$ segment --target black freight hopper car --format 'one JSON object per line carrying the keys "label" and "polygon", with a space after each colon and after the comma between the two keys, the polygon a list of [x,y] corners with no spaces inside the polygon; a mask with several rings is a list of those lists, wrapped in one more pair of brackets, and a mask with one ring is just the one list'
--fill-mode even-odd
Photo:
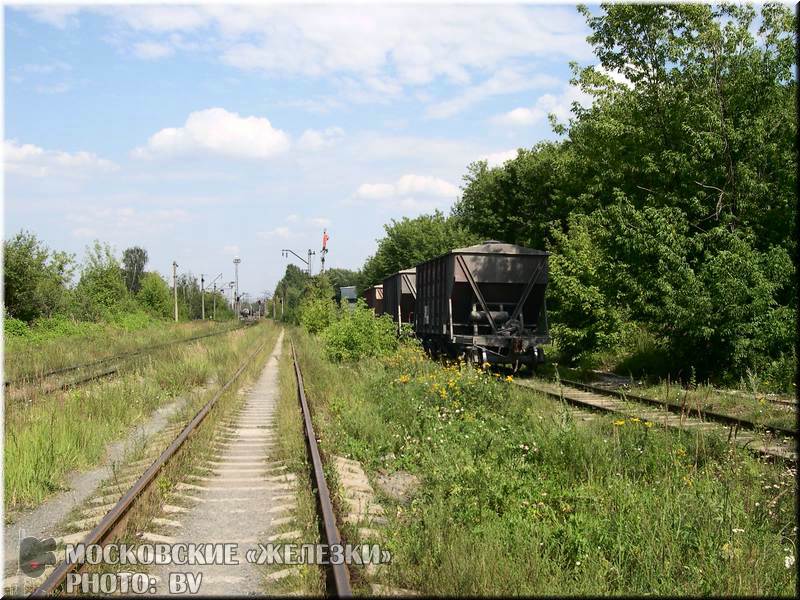
{"label": "black freight hopper car", "polygon": [[383,281],[383,312],[389,314],[396,323],[399,331],[402,323],[413,323],[413,319],[416,297],[416,268],[410,268],[391,275]]}
{"label": "black freight hopper car", "polygon": [[424,347],[435,354],[446,353],[453,357],[463,355],[476,362],[530,364],[544,361],[543,351],[539,346],[549,342],[545,300],[548,271],[548,252],[495,241],[488,241],[471,247],[456,249],[445,255],[416,266],[417,297],[415,311],[415,333],[422,341]]}
{"label": "black freight hopper car", "polygon": [[367,289],[363,292],[363,296],[368,306],[374,310],[376,316],[379,316],[383,314],[383,288],[382,284],[378,284]]}

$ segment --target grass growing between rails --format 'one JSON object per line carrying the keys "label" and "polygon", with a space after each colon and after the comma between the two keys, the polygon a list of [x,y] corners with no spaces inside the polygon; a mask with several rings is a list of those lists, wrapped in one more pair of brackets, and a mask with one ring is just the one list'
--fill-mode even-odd
{"label": "grass growing between rails", "polygon": [[[289,331],[287,330],[279,366],[279,396],[277,402],[277,425],[278,457],[286,463],[288,472],[296,475],[294,521],[281,527],[283,532],[291,530],[299,532],[299,537],[289,543],[308,544],[318,544],[320,539],[316,510],[316,498],[312,490],[310,464],[308,458],[303,427],[302,413],[297,396],[296,380],[292,358]],[[299,592],[306,595],[323,595],[325,591],[325,578],[323,568],[313,565],[300,565],[300,574],[271,583],[270,587],[273,591],[284,592]],[[276,566],[270,569],[274,571],[284,567]]]}
{"label": "grass growing between rails", "polygon": [[[204,461],[212,459],[217,451],[213,443],[221,423],[232,417],[246,400],[241,391],[248,388],[257,379],[274,347],[280,329],[274,326],[256,327],[261,332],[260,336],[251,336],[241,341],[246,345],[238,346],[236,353],[227,354],[216,366],[217,384],[193,394],[191,401],[170,419],[179,432],[203,406],[216,394],[223,383],[228,381],[242,364],[245,358],[249,357],[247,366],[237,379],[221,396],[203,421],[185,441],[178,453],[171,458],[159,473],[156,480],[138,500],[131,510],[119,543],[140,544],[142,539],[137,536],[138,532],[152,532],[169,535],[171,528],[153,522],[153,518],[161,515],[164,504],[186,506],[186,501],[175,495],[176,484],[186,481],[189,473],[211,475],[210,471],[199,467]],[[119,565],[103,564],[87,567],[86,572],[117,573]],[[154,459],[170,443],[169,439],[157,444],[151,450],[147,458]],[[153,572],[153,567],[149,565],[128,565],[127,569],[134,572]],[[263,348],[254,356],[250,355],[263,343]],[[135,454],[128,458],[132,460],[138,458]],[[201,566],[194,571],[204,570]],[[209,540],[196,540],[203,543]]]}
{"label": "grass growing between rails", "polygon": [[189,338],[207,333],[229,329],[238,326],[236,321],[223,322],[201,321],[178,323],[151,320],[143,327],[129,328],[119,324],[77,323],[66,320],[68,334],[54,337],[26,337],[6,335],[4,353],[4,376],[7,381],[38,374],[63,367],[86,363],[153,345]]}
{"label": "grass growing between rails", "polygon": [[[690,384],[685,387],[668,380],[661,380],[656,383],[650,383],[645,379],[631,380],[622,391],[657,400],[682,408],[688,413],[699,410],[711,412],[747,420],[761,426],[775,426],[790,429],[797,429],[797,406],[770,402],[770,398],[778,396],[766,394],[757,378],[753,377],[747,382],[743,382],[735,389],[720,389],[708,384]],[[590,370],[565,368],[559,365],[557,375],[555,367],[551,364],[538,368],[537,375],[549,379],[562,378],[591,384],[602,380],[598,373]],[[789,400],[789,396],[780,396],[779,399]]]}
{"label": "grass growing between rails", "polygon": [[394,557],[388,574],[393,585],[433,594],[520,594],[795,595],[796,530],[794,470],[762,462],[714,437],[666,431],[640,422],[599,415],[592,421],[577,421],[566,407],[504,381],[504,377],[470,368],[446,367],[428,361],[418,349],[406,347],[386,358],[339,364],[328,363],[314,339],[301,337],[299,346],[308,390],[324,447],[360,460],[369,472],[406,470],[419,476],[424,485],[409,505],[394,505],[385,540]]}
{"label": "grass growing between rails", "polygon": [[5,505],[6,511],[38,504],[50,494],[63,488],[65,474],[71,470],[85,468],[101,460],[107,443],[118,438],[132,425],[144,420],[157,408],[171,402],[208,381],[215,382],[225,381],[225,374],[232,371],[256,339],[265,335],[274,335],[274,325],[263,323],[254,327],[171,347],[159,353],[159,360],[143,361],[138,369],[108,382],[94,384],[64,393],[54,394],[32,403],[12,403],[5,406],[5,460],[4,465]]}

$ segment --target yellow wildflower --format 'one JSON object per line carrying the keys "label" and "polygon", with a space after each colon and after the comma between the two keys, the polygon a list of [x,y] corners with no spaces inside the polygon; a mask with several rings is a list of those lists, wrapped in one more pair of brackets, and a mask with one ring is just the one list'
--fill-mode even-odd
{"label": "yellow wildflower", "polygon": [[644,427],[645,426],[649,428],[654,426],[653,422],[649,422],[649,421],[644,423]]}
{"label": "yellow wildflower", "polygon": [[640,419],[635,417],[629,419],[631,420],[629,421],[634,422],[640,422]]}
{"label": "yellow wildflower", "polygon": [[621,426],[625,425],[625,420],[615,420],[613,423],[614,426]]}
{"label": "yellow wildflower", "polygon": [[513,381],[513,377],[510,375],[509,375],[504,379],[508,382],[512,382]]}

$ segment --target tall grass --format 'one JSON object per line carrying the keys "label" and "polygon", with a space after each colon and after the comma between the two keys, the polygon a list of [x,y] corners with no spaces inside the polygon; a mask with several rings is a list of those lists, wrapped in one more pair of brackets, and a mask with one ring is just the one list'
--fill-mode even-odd
{"label": "tall grass", "polygon": [[64,488],[66,472],[96,464],[102,458],[107,443],[120,437],[131,426],[144,420],[157,408],[174,401],[178,396],[189,394],[206,381],[222,381],[235,363],[258,336],[263,336],[268,325],[260,326],[165,349],[156,357],[141,362],[136,369],[113,380],[43,397],[34,402],[6,404],[5,417],[5,452],[4,473],[6,510],[38,504],[50,494]]}
{"label": "tall grass", "polygon": [[794,595],[796,570],[786,566],[796,557],[795,471],[762,462],[708,434],[680,434],[634,420],[600,415],[590,421],[580,421],[559,404],[506,382],[502,377],[467,367],[434,365],[417,350],[406,348],[390,359],[365,361],[355,365],[333,365],[325,360],[312,339],[300,343],[309,395],[319,419],[324,446],[363,461],[368,472],[406,470],[419,476],[424,485],[410,505],[398,505],[385,497],[385,505],[395,508],[384,541],[394,551],[389,583],[434,594],[529,594]]}
{"label": "tall grass", "polygon": [[130,330],[110,324],[82,323],[77,331],[72,335],[37,340],[11,336],[5,337],[4,358],[4,378],[10,380],[35,375],[62,367],[85,363],[161,343],[184,339],[216,331],[223,331],[236,326],[235,322],[220,323],[195,321],[187,323],[160,322],[142,329]]}

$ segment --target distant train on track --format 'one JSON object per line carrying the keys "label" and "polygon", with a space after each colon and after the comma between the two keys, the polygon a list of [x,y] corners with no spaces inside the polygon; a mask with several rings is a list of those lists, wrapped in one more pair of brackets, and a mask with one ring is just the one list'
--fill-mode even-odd
{"label": "distant train on track", "polygon": [[363,297],[377,315],[388,313],[397,324],[408,323],[427,351],[435,355],[462,356],[478,363],[529,365],[545,362],[541,345],[549,342],[545,295],[548,276],[548,252],[523,247],[492,240],[473,246],[453,250],[446,254],[391,275],[382,282],[364,291]]}

